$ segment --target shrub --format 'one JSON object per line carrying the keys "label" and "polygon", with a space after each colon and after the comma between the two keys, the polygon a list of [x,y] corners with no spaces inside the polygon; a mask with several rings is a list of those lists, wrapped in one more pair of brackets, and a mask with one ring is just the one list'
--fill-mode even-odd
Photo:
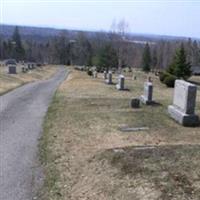
{"label": "shrub", "polygon": [[170,75],[169,73],[165,72],[160,72],[159,74],[159,78],[161,82],[164,82],[165,78]]}
{"label": "shrub", "polygon": [[174,87],[175,83],[175,80],[178,78],[176,76],[169,74],[165,77],[165,78],[163,82],[164,83],[165,83],[167,87]]}
{"label": "shrub", "polygon": [[92,76],[93,74],[91,70],[88,70],[87,73],[89,76]]}

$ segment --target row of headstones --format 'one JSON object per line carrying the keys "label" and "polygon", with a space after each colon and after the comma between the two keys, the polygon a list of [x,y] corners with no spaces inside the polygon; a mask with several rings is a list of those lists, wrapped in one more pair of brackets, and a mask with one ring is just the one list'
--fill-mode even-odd
{"label": "row of headstones", "polygon": [[[176,80],[175,84],[173,100],[173,104],[168,106],[168,112],[171,117],[176,121],[185,126],[195,126],[199,125],[199,117],[195,113],[196,98],[197,92],[197,86],[186,81],[182,80]],[[131,103],[132,107],[139,107],[140,101],[145,104],[147,105],[151,105],[154,103],[153,98],[153,85],[150,78],[144,84],[144,93],[138,100],[137,98],[133,99],[132,99]],[[118,79],[118,83],[115,87],[119,90],[124,90],[125,88],[125,78],[123,75],[119,75]],[[104,80],[105,78],[107,84],[113,84],[112,79],[112,72],[108,72],[104,71]],[[97,77],[97,73],[96,73],[94,77]]]}
{"label": "row of headstones", "polygon": [[[32,63],[28,63],[27,66],[23,66],[22,68],[22,72],[25,73],[29,70],[35,69],[36,65],[37,64]],[[11,74],[17,74],[17,65],[9,65],[8,68],[8,73]]]}
{"label": "row of headstones", "polygon": [[36,68],[36,64],[34,63],[28,63],[27,66],[23,67],[22,68],[22,72],[24,72],[24,73],[28,71],[28,70],[32,70]]}
{"label": "row of headstones", "polygon": [[[144,83],[144,95],[142,95],[140,99],[144,104],[149,105],[153,103],[153,99],[152,101],[153,95],[153,85],[150,78],[149,80],[148,78],[148,81]],[[119,90],[125,90],[125,79],[124,75],[119,75],[118,80],[118,84],[117,82],[116,88]],[[112,81],[112,72],[110,72],[107,74],[105,70],[104,72],[104,79],[105,79],[107,84],[113,84]],[[132,106],[135,107],[139,107],[139,100],[138,102],[136,98],[135,100],[133,100]],[[107,76],[108,74],[108,78]]]}

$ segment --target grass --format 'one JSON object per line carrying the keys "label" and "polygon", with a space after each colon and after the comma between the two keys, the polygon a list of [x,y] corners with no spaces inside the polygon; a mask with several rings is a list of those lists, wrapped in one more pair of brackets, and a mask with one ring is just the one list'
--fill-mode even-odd
{"label": "grass", "polygon": [[[123,180],[127,175],[131,181],[128,184],[131,189],[130,193],[135,195],[136,199],[142,199],[142,193],[138,193],[138,187],[143,187],[143,191],[151,183],[151,190],[148,188],[148,194],[144,195],[151,195],[150,199],[200,199],[200,170],[198,161],[200,158],[200,154],[199,152],[200,146],[196,145],[180,145],[172,146],[168,145],[166,146],[155,146],[150,148],[144,147],[129,147],[125,148],[108,150],[102,153],[99,157],[99,161],[107,159],[110,165],[118,169],[117,178]],[[129,193],[128,189],[126,193]]]}
{"label": "grass", "polygon": [[[154,99],[160,104],[156,106],[147,106],[143,105],[140,109],[130,109],[129,102],[132,97],[137,97],[143,93],[143,83],[146,79],[146,75],[140,72],[133,72],[137,75],[137,80],[132,80],[132,75],[127,76],[126,85],[131,91],[117,91],[114,85],[106,85],[101,77],[97,79],[87,76],[85,72],[73,71],[69,76],[67,80],[63,82],[56,93],[44,122],[44,133],[40,142],[40,154],[46,177],[44,187],[40,194],[40,199],[65,200],[89,199],[94,200],[112,200],[121,199],[125,200],[150,199],[199,199],[200,187],[200,161],[199,157],[200,127],[190,128],[181,126],[168,117],[166,110],[168,106],[172,101],[173,89],[167,88],[159,82],[158,78],[152,75],[154,86]],[[118,129],[123,126],[134,127],[149,126],[149,130],[134,132],[122,132]],[[198,92],[197,99],[197,114],[200,115],[200,95]]]}
{"label": "grass", "polygon": [[[56,66],[47,66],[43,67],[40,67],[31,71],[27,72],[29,73],[24,73],[20,72],[14,75],[12,74],[8,74],[6,70],[6,67],[0,67],[0,95],[2,95],[10,91],[27,83],[39,80],[43,80],[48,78],[52,76],[56,71],[57,70]],[[19,66],[17,67],[19,68]],[[19,71],[21,70],[17,70]]]}
{"label": "grass", "polygon": [[[45,174],[46,180],[44,186],[45,189],[48,189],[49,193],[52,193],[59,197],[60,196],[60,192],[59,189],[56,184],[56,180],[58,179],[58,172],[56,169],[56,163],[54,162],[56,158],[55,156],[49,147],[50,147],[53,142],[49,136],[48,132],[50,131],[52,127],[52,123],[51,122],[53,121],[56,114],[55,104],[57,108],[58,100],[54,97],[52,104],[48,109],[48,113],[45,118],[45,122],[46,122],[43,126],[43,134],[40,140],[39,146],[40,152],[39,156],[40,158],[41,163],[46,166],[48,166],[47,171],[46,169]],[[45,193],[44,194],[44,190],[41,190],[39,196],[40,199],[48,199]],[[58,198],[54,198],[55,200]],[[56,137],[56,134],[55,136],[52,137]]]}

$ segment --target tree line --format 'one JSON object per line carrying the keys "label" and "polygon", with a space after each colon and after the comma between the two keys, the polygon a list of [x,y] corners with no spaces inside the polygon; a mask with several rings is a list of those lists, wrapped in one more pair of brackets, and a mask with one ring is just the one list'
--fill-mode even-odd
{"label": "tree line", "polygon": [[122,20],[109,32],[97,32],[92,35],[79,31],[75,36],[71,36],[68,31],[62,31],[59,35],[50,38],[44,42],[38,41],[30,38],[26,39],[21,37],[19,28],[16,27],[11,38],[6,39],[0,36],[0,59],[2,60],[10,58],[14,58],[18,61],[25,61],[58,64],[71,65],[71,64],[75,65],[96,66],[100,69],[116,68],[121,69],[125,67],[129,67],[142,68],[146,71],[153,70],[162,70],[168,68],[172,62],[177,49],[182,45],[185,51],[187,61],[191,63],[191,65],[200,65],[200,45],[199,41],[193,40],[190,38],[187,40],[165,40],[141,42],[133,41],[126,31],[126,25]]}

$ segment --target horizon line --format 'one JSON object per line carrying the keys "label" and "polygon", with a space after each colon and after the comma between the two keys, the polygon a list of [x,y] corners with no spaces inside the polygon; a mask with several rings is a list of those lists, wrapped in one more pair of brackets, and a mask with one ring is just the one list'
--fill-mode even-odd
{"label": "horizon line", "polygon": [[[111,30],[106,30],[88,29],[84,29],[72,27],[63,27],[47,25],[35,25],[19,24],[2,23],[0,23],[0,25],[9,26],[27,27],[38,28],[47,28],[57,30],[65,30],[85,32],[100,32],[109,33],[110,31]],[[166,34],[153,33],[135,32],[127,32],[127,34],[140,35],[157,36],[163,37],[167,37],[187,39],[195,39],[200,40],[200,38],[193,36],[174,35]]]}

